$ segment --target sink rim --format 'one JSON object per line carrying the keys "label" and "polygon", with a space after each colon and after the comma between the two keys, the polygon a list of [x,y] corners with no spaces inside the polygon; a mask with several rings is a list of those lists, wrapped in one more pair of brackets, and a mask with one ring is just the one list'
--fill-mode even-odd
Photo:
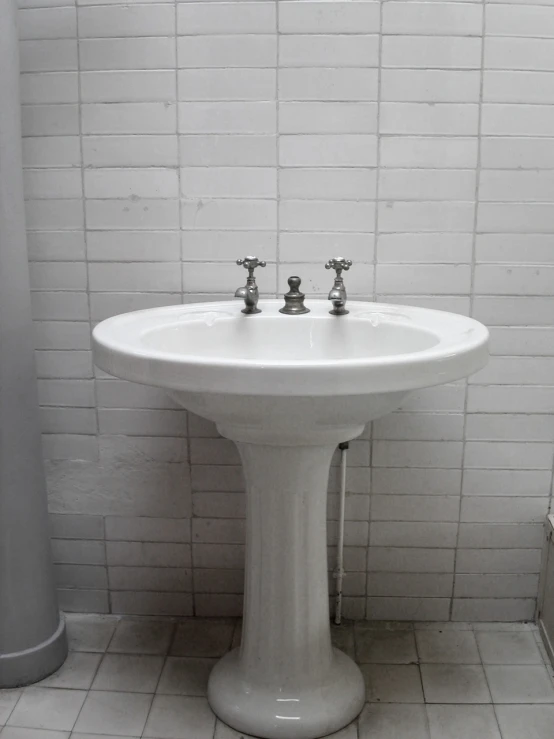
{"label": "sink rim", "polygon": [[[93,331],[94,361],[100,368],[113,375],[144,384],[194,392],[248,393],[254,395],[336,395],[407,390],[441,384],[465,377],[482,368],[488,360],[489,330],[476,320],[463,315],[425,308],[350,300],[348,315],[337,317],[329,315],[329,302],[321,299],[310,299],[310,314],[287,316],[278,312],[283,300],[268,299],[260,301],[261,314],[246,316],[241,313],[242,304],[237,301],[222,301],[173,305],[117,315],[98,324]],[[354,358],[324,359],[281,359],[212,357],[200,354],[172,352],[140,345],[140,338],[148,329],[175,323],[180,315],[185,320],[204,313],[223,312],[241,321],[264,321],[264,315],[282,321],[311,321],[314,317],[331,321],[370,321],[371,315],[437,336],[437,344],[420,351]],[[379,375],[379,380],[372,389],[368,389],[368,374]],[[288,383],[306,385],[309,377],[314,381],[302,390],[286,387]],[[272,382],[280,385],[274,393],[268,391]],[[198,375],[195,382],[186,382],[194,371]],[[321,383],[333,385],[331,390],[316,387]],[[386,372],[393,372],[400,377],[385,376]],[[351,393],[348,387],[351,380],[353,385]],[[223,382],[224,388],[213,386]],[[146,322],[139,321],[141,316],[147,318]]]}
{"label": "sink rim", "polygon": [[[119,352],[125,347],[125,354],[142,358],[148,355],[150,359],[159,359],[212,366],[255,367],[263,368],[269,366],[292,369],[333,365],[337,368],[364,365],[386,365],[408,359],[410,363],[443,356],[447,347],[452,351],[467,351],[489,341],[489,333],[485,326],[474,319],[458,314],[438,310],[399,305],[354,301],[349,302],[350,314],[338,317],[328,314],[328,302],[323,300],[313,300],[311,313],[292,316],[278,313],[264,314],[263,309],[282,305],[282,300],[268,299],[258,302],[263,313],[245,317],[236,302],[222,301],[218,302],[181,304],[141,310],[116,315],[99,323],[93,330],[93,338],[96,346]],[[146,314],[152,317],[177,315],[172,320],[142,328],[135,335],[153,332],[162,327],[176,325],[179,313],[191,317],[211,312],[227,313],[229,318],[235,318],[241,321],[263,321],[270,317],[280,321],[308,322],[315,317],[330,322],[342,321],[371,322],[368,312],[405,326],[410,326],[410,316],[406,314],[407,310],[436,320],[436,326],[431,327],[422,323],[412,322],[413,329],[437,337],[437,343],[431,347],[417,351],[355,358],[320,359],[222,358],[199,354],[174,352],[132,343],[127,344],[128,336],[123,337],[123,343],[115,343],[105,332],[119,329],[118,323]],[[477,333],[477,341],[457,341],[438,332],[432,328],[442,328],[447,320],[467,324]],[[326,309],[323,313],[313,307],[314,303]],[[464,336],[467,330],[453,336]],[[396,322],[395,317],[405,320]]]}

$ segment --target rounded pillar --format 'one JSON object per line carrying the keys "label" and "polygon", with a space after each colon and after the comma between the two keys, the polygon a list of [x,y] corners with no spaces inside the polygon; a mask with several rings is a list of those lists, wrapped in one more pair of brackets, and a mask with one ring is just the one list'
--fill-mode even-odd
{"label": "rounded pillar", "polygon": [[0,689],[33,683],[56,670],[68,654],[64,623],[58,609],[50,547],[45,479],[42,460],[36,374],[34,356],[23,198],[19,84],[18,40],[15,0],[0,0],[0,341]]}

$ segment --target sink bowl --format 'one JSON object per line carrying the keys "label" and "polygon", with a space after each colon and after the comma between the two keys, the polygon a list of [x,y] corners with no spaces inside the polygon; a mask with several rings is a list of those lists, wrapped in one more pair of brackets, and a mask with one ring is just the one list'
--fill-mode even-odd
{"label": "sink bowl", "polygon": [[162,387],[184,407],[215,422],[220,433],[236,442],[244,469],[247,494],[246,568],[242,645],[219,661],[210,677],[208,698],[216,715],[238,731],[269,739],[312,739],[337,731],[356,717],[365,701],[365,688],[360,671],[350,658],[332,647],[330,635],[326,543],[326,492],[331,458],[337,445],[361,435],[366,423],[397,408],[409,391],[462,379],[485,366],[488,356],[488,330],[478,322],[463,316],[432,310],[364,302],[350,302],[348,316],[330,316],[328,301],[310,301],[310,314],[281,315],[282,300],[264,300],[259,302],[260,314],[244,315],[237,301],[165,307],[117,316],[98,324],[93,333],[94,362],[108,373],[134,382]]}
{"label": "sink bowl", "polygon": [[[246,436],[278,440],[282,433],[302,439],[307,431],[312,444],[320,433],[339,443],[360,434],[365,423],[395,409],[410,390],[449,382],[470,375],[484,366],[488,356],[488,331],[482,324],[461,315],[403,306],[357,302],[349,304],[350,313],[345,316],[330,316],[328,301],[311,301],[311,313],[295,316],[279,314],[280,300],[259,301],[262,313],[252,316],[243,315],[238,301],[164,307],[120,315],[100,323],[94,331],[95,363],[106,372],[139,383],[165,387],[179,403],[219,424],[222,435],[244,441]],[[352,426],[351,436],[332,432],[336,426]]]}

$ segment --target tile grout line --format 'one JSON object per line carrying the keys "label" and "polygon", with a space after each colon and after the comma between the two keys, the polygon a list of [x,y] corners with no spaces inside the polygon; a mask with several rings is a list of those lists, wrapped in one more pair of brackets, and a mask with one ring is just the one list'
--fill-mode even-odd
{"label": "tile grout line", "polygon": [[[179,255],[181,304],[185,303],[184,278],[185,262],[184,257],[184,243],[190,232],[183,230],[182,199],[184,195],[182,188],[180,118],[179,81],[179,35],[178,31],[179,21],[179,0],[173,0],[174,8],[174,40],[175,62],[175,89],[176,125],[177,165],[178,198],[179,218]],[[190,552],[191,600],[191,615],[194,616],[196,612],[196,600],[194,556],[192,523],[193,517],[192,463],[191,458],[191,443],[189,425],[189,411],[181,408],[180,412],[185,414],[185,446],[187,454],[186,467],[189,479],[190,515],[188,527]]]}
{"label": "tile grout line", "polygon": [[143,737],[149,720],[162,676],[164,672],[177,631],[178,622],[174,621],[171,636],[169,640],[167,648],[163,656],[163,663],[152,695],[152,699],[148,710],[143,729],[140,736]]}
{"label": "tile grout line", "polygon": [[[372,301],[376,302],[377,292],[377,259],[379,240],[379,191],[380,169],[380,125],[382,52],[383,48],[383,18],[384,0],[380,0],[379,7],[379,24],[378,45],[377,78],[376,136],[375,191],[373,252],[373,280]],[[369,564],[371,541],[371,529],[373,502],[373,467],[374,445],[374,422],[367,423],[369,439],[369,487],[368,494],[369,502],[368,525],[365,562],[365,596],[364,612],[366,620],[370,618],[369,605],[369,580],[370,576]]]}
{"label": "tile grout line", "polygon": [[[473,216],[472,248],[471,255],[471,272],[469,292],[469,314],[471,318],[474,313],[476,260],[476,248],[479,205],[482,133],[483,98],[486,34],[486,10],[487,6],[484,1],[481,6],[482,10],[481,29],[480,79],[477,130],[477,155],[475,171],[475,208]],[[467,443],[467,425],[469,401],[469,394],[470,384],[466,377],[463,413],[462,448],[460,486],[460,495],[453,568],[452,587],[450,600],[449,621],[453,618],[456,587],[456,580],[461,528],[462,508],[464,497],[463,493],[465,476]]]}
{"label": "tile grout line", "polygon": [[[93,323],[90,286],[90,266],[88,242],[85,175],[82,96],[81,39],[80,18],[79,11],[80,7],[75,0],[75,23],[77,54],[77,81],[78,103],[78,129],[82,199],[84,253],[86,273],[86,293],[88,313],[89,337],[92,338]],[[98,386],[98,378],[95,370],[91,351],[91,365],[94,401],[94,407],[96,450],[97,461],[100,465],[100,424]],[[108,614],[112,612],[112,592],[109,581],[105,516],[101,515],[102,523],[104,562],[103,566],[106,580],[105,588]]]}
{"label": "tile grout line", "polygon": [[498,732],[501,737],[503,736],[501,729],[495,704],[490,686],[489,679],[483,661],[478,639],[476,633],[472,630],[480,659],[488,691],[490,695],[492,708],[494,715]]}

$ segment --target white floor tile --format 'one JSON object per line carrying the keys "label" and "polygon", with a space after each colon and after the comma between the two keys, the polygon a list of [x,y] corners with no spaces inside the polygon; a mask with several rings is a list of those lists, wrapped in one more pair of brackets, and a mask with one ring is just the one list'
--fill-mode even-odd
{"label": "white floor tile", "polygon": [[552,739],[554,723],[554,705],[519,705],[515,706],[499,705],[496,710],[503,739]]}
{"label": "white floor tile", "polygon": [[212,739],[215,725],[215,717],[208,705],[207,700],[203,698],[156,695],[144,733],[144,737],[154,737],[158,739]]}
{"label": "white floor tile", "polygon": [[392,703],[423,703],[423,695],[418,665],[392,665],[368,664],[361,667],[366,682],[367,700],[371,702]]}
{"label": "white floor tile", "polygon": [[514,666],[500,665],[487,665],[485,669],[489,685],[494,702],[511,704],[554,703],[554,689],[547,671],[544,665],[518,665]]}
{"label": "white floor tile", "polygon": [[488,689],[484,671],[482,667],[477,665],[454,665],[422,664],[421,671],[426,702],[430,703],[479,704],[491,702],[490,694]]}
{"label": "white floor tile", "polygon": [[24,692],[9,719],[7,724],[11,726],[69,731],[72,729],[86,697],[86,691],[46,688],[27,688]]}
{"label": "white floor tile", "polygon": [[174,695],[206,696],[209,676],[218,659],[168,657],[165,664],[156,693]]}
{"label": "white floor tile", "polygon": [[233,636],[234,624],[230,621],[220,621],[212,619],[190,619],[179,624],[175,636],[170,652],[174,656],[205,657],[220,657],[230,649]]}
{"label": "white floor tile", "polygon": [[70,652],[65,662],[59,670],[37,684],[38,686],[43,687],[78,689],[86,690],[90,688],[102,656],[101,654],[96,653],[78,652]]}
{"label": "white floor tile", "polygon": [[417,739],[429,739],[429,733],[424,705],[387,705],[371,704],[365,706],[359,720],[359,739]]}
{"label": "white floor tile", "polygon": [[528,631],[504,632],[484,631],[486,632],[477,632],[476,636],[481,657],[484,664],[542,664],[543,660],[536,643],[534,634]]}
{"label": "white floor tile", "polygon": [[22,693],[21,690],[0,690],[0,726],[4,725],[8,719]]}
{"label": "white floor tile", "polygon": [[113,634],[119,619],[113,616],[77,615],[76,614],[66,616],[66,625],[70,650],[90,652],[104,652],[108,646]]}
{"label": "white floor tile", "polygon": [[428,631],[416,631],[417,649],[421,663],[458,664],[480,664],[480,658],[474,634],[470,631]]}
{"label": "white floor tile", "polygon": [[171,621],[137,620],[126,619],[121,621],[116,630],[108,649],[109,653],[128,653],[160,655],[167,654],[175,626]]}
{"label": "white floor tile", "polygon": [[36,729],[12,727],[5,727],[4,730],[0,729],[0,735],[1,739],[67,739],[71,736],[75,736],[68,731],[57,731],[42,729]]}
{"label": "white floor tile", "polygon": [[501,739],[493,707],[489,705],[437,705],[427,705],[431,739]]}
{"label": "white floor tile", "polygon": [[144,728],[152,699],[150,695],[127,693],[91,691],[88,696],[79,717],[75,728],[76,732],[136,736],[140,736]]}
{"label": "white floor tile", "polygon": [[105,654],[92,686],[92,690],[115,691],[121,691],[139,693],[153,693],[157,686],[165,658],[161,656],[145,655],[111,654]]}
{"label": "white floor tile", "polygon": [[359,663],[409,664],[418,662],[414,633],[410,631],[372,630],[358,631],[356,635],[356,658]]}

